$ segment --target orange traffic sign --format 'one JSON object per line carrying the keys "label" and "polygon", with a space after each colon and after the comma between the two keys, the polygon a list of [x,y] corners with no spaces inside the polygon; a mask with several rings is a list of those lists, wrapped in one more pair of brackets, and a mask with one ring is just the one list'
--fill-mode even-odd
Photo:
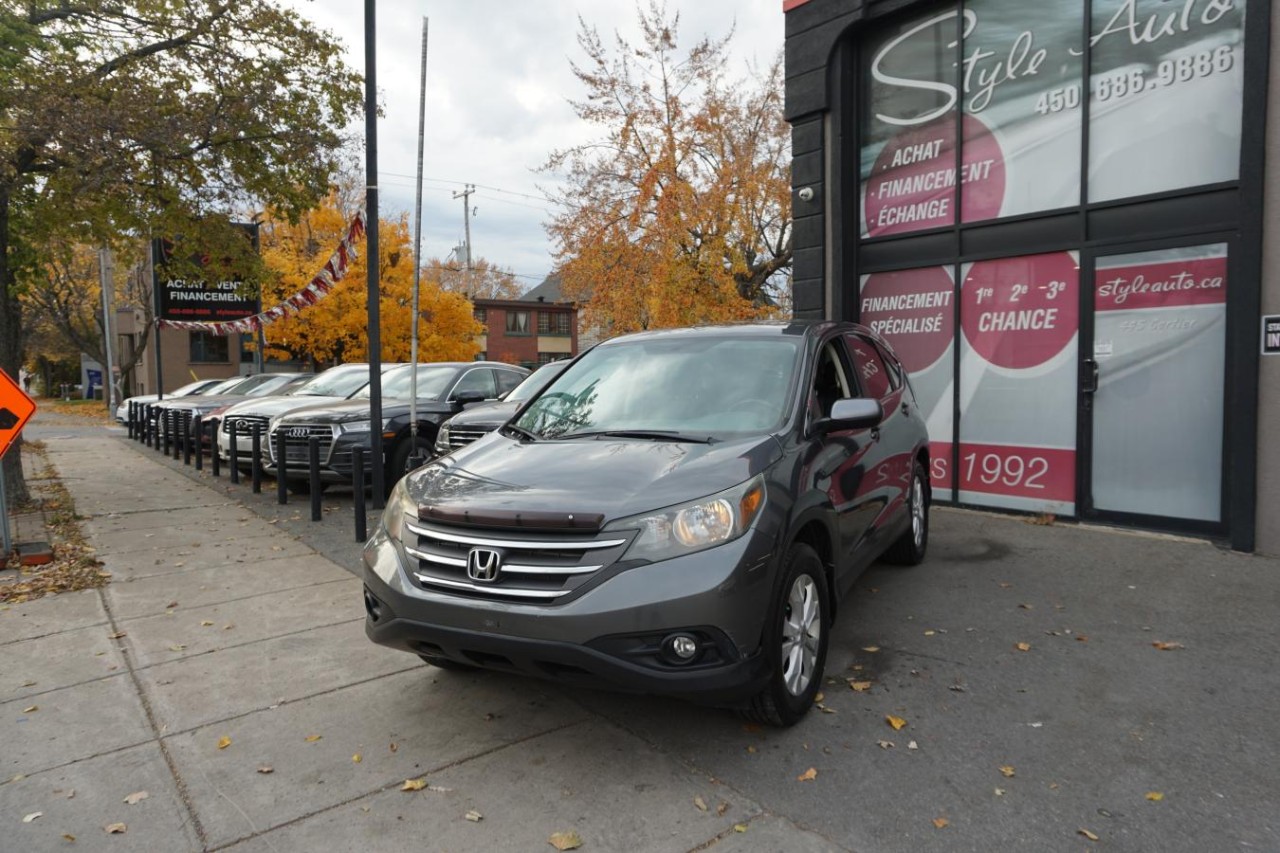
{"label": "orange traffic sign", "polygon": [[37,409],[34,402],[7,373],[0,369],[0,457],[3,457],[24,426]]}

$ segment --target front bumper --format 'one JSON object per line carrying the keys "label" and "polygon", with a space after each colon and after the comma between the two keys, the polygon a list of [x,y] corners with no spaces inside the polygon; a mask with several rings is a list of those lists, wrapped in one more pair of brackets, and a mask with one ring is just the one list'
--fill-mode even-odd
{"label": "front bumper", "polygon": [[[620,571],[561,604],[532,604],[465,597],[419,587],[407,574],[405,554],[381,526],[364,549],[362,573],[365,585],[366,633],[374,642],[401,650],[583,686],[677,696],[711,704],[734,703],[757,693],[769,678],[768,663],[760,650],[776,567],[773,538],[754,531],[726,545],[682,557]],[[649,653],[666,635],[688,631],[701,639],[703,651],[691,664],[676,664]]]}

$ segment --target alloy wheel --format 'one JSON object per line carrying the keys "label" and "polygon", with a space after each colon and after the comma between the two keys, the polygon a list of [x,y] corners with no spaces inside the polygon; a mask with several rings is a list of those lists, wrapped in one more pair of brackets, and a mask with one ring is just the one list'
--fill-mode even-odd
{"label": "alloy wheel", "polygon": [[813,579],[805,574],[800,574],[794,581],[789,592],[783,617],[782,658],[783,680],[788,692],[794,696],[799,696],[807,689],[813,677],[817,659],[822,626],[819,594]]}

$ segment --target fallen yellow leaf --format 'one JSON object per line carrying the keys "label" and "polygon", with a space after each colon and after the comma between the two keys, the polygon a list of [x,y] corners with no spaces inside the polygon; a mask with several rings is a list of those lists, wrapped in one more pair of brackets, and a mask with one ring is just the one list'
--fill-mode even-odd
{"label": "fallen yellow leaf", "polygon": [[870,646],[866,647],[863,647],[862,650],[869,653],[875,653],[880,651],[880,647],[876,646]]}
{"label": "fallen yellow leaf", "polygon": [[1151,644],[1158,650],[1177,650],[1185,648],[1181,643],[1173,642],[1166,642],[1158,641]]}
{"label": "fallen yellow leaf", "polygon": [[1145,797],[1148,801],[1157,802],[1162,801],[1164,797],[1163,793],[1159,792],[1152,791],[1147,793]]}
{"label": "fallen yellow leaf", "polygon": [[316,742],[322,739],[322,735],[314,734],[316,735],[310,735],[305,738],[305,742]]}
{"label": "fallen yellow leaf", "polygon": [[819,703],[823,701],[825,697],[823,692],[818,692],[814,698],[815,703]]}
{"label": "fallen yellow leaf", "polygon": [[816,768],[811,767],[797,777],[797,781],[810,781],[815,780],[818,774]]}
{"label": "fallen yellow leaf", "polygon": [[127,824],[120,822],[107,825],[104,829],[107,834],[124,834],[127,830]]}
{"label": "fallen yellow leaf", "polygon": [[352,756],[352,761],[355,763],[362,763],[362,755],[359,753],[357,753]]}
{"label": "fallen yellow leaf", "polygon": [[747,824],[743,823],[735,824],[733,828],[735,832],[739,833],[743,833],[747,832],[748,828]]}
{"label": "fallen yellow leaf", "polygon": [[907,726],[907,722],[905,719],[891,715],[885,715],[886,722],[896,731],[900,730]]}
{"label": "fallen yellow leaf", "polygon": [[274,772],[273,766],[268,765],[264,765],[257,768],[257,772],[261,774],[270,774]]}
{"label": "fallen yellow leaf", "polygon": [[1099,836],[1085,828],[1080,828],[1077,833],[1080,834],[1092,841],[1099,841]]}
{"label": "fallen yellow leaf", "polygon": [[210,620],[202,620],[200,624],[205,627],[214,625],[214,622]]}
{"label": "fallen yellow leaf", "polygon": [[30,823],[35,820],[43,816],[43,812],[37,811],[38,812],[33,812],[26,815],[22,818],[22,823]]}
{"label": "fallen yellow leaf", "polygon": [[1031,650],[1031,644],[1024,642],[1018,642],[1015,647],[1020,651],[1025,652]]}
{"label": "fallen yellow leaf", "polygon": [[944,828],[949,824],[949,820],[943,817],[939,817],[932,820],[933,825],[938,829]]}
{"label": "fallen yellow leaf", "polygon": [[999,769],[1002,775],[1006,777],[1015,777],[1015,768],[1011,766],[1001,766]]}
{"label": "fallen yellow leaf", "polygon": [[149,797],[149,793],[146,791],[140,791],[129,794],[124,798],[123,802],[130,805],[133,805]]}
{"label": "fallen yellow leaf", "polygon": [[859,692],[864,692],[869,690],[873,686],[873,682],[869,681],[850,681],[849,685],[852,690]]}
{"label": "fallen yellow leaf", "polygon": [[484,816],[478,811],[473,809],[467,812],[465,816],[465,819],[472,822],[479,822]]}
{"label": "fallen yellow leaf", "polygon": [[549,837],[548,842],[556,849],[562,851],[576,849],[582,845],[582,841],[577,832],[573,830],[555,833]]}
{"label": "fallen yellow leaf", "polygon": [[108,635],[108,639],[119,639],[127,636],[127,633],[123,631],[119,631]]}
{"label": "fallen yellow leaf", "polygon": [[399,790],[408,792],[413,791],[420,791],[427,787],[427,782],[424,778],[406,780]]}
{"label": "fallen yellow leaf", "polygon": [[23,713],[31,713],[35,712],[39,710],[39,706],[33,705],[23,709]]}
{"label": "fallen yellow leaf", "polygon": [[703,798],[699,795],[694,798],[693,802],[696,808],[704,812],[708,811],[708,807],[706,803]]}
{"label": "fallen yellow leaf", "polygon": [[887,749],[894,748],[894,743],[889,741],[884,740],[880,740],[876,742],[881,749]]}
{"label": "fallen yellow leaf", "polygon": [[217,748],[221,750],[226,748],[233,742],[229,736],[222,736],[217,743]]}
{"label": "fallen yellow leaf", "polygon": [[76,842],[76,836],[72,834],[68,833],[64,833],[62,836],[63,839],[69,842]]}

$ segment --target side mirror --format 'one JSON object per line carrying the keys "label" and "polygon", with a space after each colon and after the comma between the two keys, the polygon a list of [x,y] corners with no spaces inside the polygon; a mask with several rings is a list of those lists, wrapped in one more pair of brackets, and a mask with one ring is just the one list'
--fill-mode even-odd
{"label": "side mirror", "polygon": [[474,403],[483,402],[486,398],[482,391],[475,390],[459,391],[454,395],[453,400],[456,403],[463,406]]}
{"label": "side mirror", "polygon": [[841,399],[834,402],[830,417],[819,421],[814,427],[821,432],[829,432],[835,430],[849,430],[873,428],[879,425],[884,419],[883,408],[878,400],[863,398]]}

